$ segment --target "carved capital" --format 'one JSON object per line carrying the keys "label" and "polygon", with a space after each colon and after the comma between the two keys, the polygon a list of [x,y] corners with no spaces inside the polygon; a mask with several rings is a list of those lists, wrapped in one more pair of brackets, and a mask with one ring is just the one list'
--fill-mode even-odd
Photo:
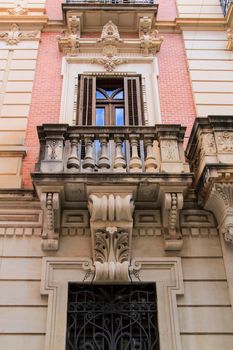
{"label": "carved capital", "polygon": [[59,193],[47,192],[46,193],[42,193],[41,198],[41,206],[43,210],[44,217],[43,221],[43,225],[42,240],[41,244],[43,250],[57,250],[59,246],[59,242],[60,220],[60,202]]}

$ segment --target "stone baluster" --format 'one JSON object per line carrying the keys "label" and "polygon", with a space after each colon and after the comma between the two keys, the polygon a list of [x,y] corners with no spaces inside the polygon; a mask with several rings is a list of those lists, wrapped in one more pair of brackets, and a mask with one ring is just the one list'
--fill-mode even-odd
{"label": "stone baluster", "polygon": [[138,153],[139,135],[135,134],[134,135],[130,135],[129,140],[130,138],[131,149],[132,153],[129,165],[130,171],[131,172],[142,172],[142,162],[140,158],[139,157]]}
{"label": "stone baluster", "polygon": [[152,135],[147,135],[145,138],[145,143],[146,151],[145,168],[146,172],[154,172],[157,167],[156,159],[154,155],[153,154],[153,146],[154,136]]}
{"label": "stone baluster", "polygon": [[123,155],[122,149],[122,145],[124,137],[123,135],[116,134],[114,137],[114,141],[116,146],[116,150],[114,164],[114,171],[119,172],[125,172],[126,170],[126,162]]}
{"label": "stone baluster", "polygon": [[87,171],[93,171],[95,164],[93,156],[93,143],[94,135],[84,135],[85,149],[85,156],[83,162],[83,169],[85,169]]}
{"label": "stone baluster", "polygon": [[110,167],[110,161],[108,155],[108,135],[106,134],[102,134],[99,136],[99,140],[101,145],[101,153],[99,159],[98,165],[101,170],[101,171],[105,171],[109,169]]}
{"label": "stone baluster", "polygon": [[70,144],[71,142],[71,150],[70,155],[67,162],[67,168],[73,171],[80,168],[80,162],[77,155],[77,150],[79,139],[79,135],[75,135],[70,135],[70,140],[71,138]]}

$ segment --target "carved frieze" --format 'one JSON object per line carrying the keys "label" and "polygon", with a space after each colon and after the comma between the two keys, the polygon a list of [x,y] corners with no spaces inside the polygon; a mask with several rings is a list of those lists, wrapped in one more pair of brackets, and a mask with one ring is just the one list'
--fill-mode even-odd
{"label": "carved frieze", "polygon": [[38,39],[39,37],[39,32],[35,31],[21,31],[18,25],[13,23],[9,31],[1,32],[0,33],[0,40],[4,40],[9,45],[15,45],[19,43],[20,41],[25,40],[29,40]]}

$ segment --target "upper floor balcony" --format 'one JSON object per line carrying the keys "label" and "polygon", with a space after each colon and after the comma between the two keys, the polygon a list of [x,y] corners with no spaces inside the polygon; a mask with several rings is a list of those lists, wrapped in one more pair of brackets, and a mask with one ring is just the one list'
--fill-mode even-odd
{"label": "upper floor balcony", "polygon": [[110,20],[117,25],[120,31],[134,32],[138,30],[139,19],[145,16],[151,19],[153,23],[157,13],[158,5],[152,0],[64,0],[62,4],[63,15],[66,22],[71,15],[78,15],[81,21],[81,31],[88,32],[101,31],[103,26]]}

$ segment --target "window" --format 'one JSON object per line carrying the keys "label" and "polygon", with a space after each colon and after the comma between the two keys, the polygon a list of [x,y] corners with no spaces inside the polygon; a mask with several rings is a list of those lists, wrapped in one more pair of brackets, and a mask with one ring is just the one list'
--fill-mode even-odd
{"label": "window", "polygon": [[156,288],[154,283],[142,283],[120,284],[111,285],[76,283],[69,283],[68,292],[67,326],[66,343],[66,350],[159,350],[159,342],[157,320]]}
{"label": "window", "polygon": [[98,125],[96,126],[113,125],[119,126],[126,125],[143,125],[142,100],[140,76],[128,76],[120,78],[116,76],[100,77],[81,75],[79,81],[78,108],[77,123],[80,125]]}

